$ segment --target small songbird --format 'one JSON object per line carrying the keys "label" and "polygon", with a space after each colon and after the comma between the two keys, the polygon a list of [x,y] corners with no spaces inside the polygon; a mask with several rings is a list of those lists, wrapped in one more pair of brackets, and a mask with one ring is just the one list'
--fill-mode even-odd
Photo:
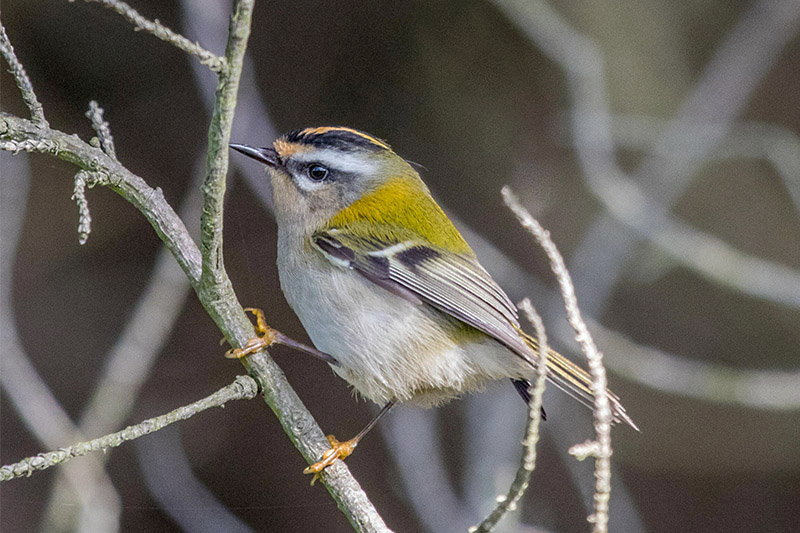
{"label": "small songbird", "polygon": [[[385,407],[355,439],[341,443],[330,435],[331,448],[320,462],[305,470],[316,474],[338,458],[345,458],[374,423],[398,402],[430,408],[481,388],[492,381],[510,377],[524,399],[529,399],[530,380],[536,374],[536,341],[522,332],[514,304],[481,265],[473,251],[436,202],[414,168],[383,141],[364,132],[344,127],[318,127],[289,132],[264,149],[235,143],[230,147],[266,165],[271,181],[278,232],[277,262],[281,288],[317,349],[289,342],[328,361],[335,372],[365,397]],[[547,376],[556,386],[588,406],[593,405],[589,374],[559,354],[550,350],[547,362]],[[233,353],[240,357],[276,340],[287,340],[281,335],[270,334]],[[609,393],[614,419],[635,426],[614,394]],[[261,333],[268,331],[262,316],[258,317]]]}

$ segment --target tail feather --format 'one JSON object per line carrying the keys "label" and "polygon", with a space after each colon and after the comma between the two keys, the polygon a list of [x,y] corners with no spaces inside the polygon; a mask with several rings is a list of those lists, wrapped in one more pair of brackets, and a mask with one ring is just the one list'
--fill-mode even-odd
{"label": "tail feather", "polygon": [[[591,388],[591,376],[582,368],[552,349],[548,349],[547,362],[547,378],[558,388],[590,409],[594,407],[594,395]],[[625,422],[639,432],[639,429],[626,412],[620,401],[619,397],[610,390],[607,390],[614,423]],[[526,342],[537,354],[539,347],[537,339],[523,333]]]}

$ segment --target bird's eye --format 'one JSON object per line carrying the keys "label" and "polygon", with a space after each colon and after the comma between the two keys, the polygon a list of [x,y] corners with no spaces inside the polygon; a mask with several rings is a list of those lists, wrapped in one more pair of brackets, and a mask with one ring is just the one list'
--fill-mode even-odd
{"label": "bird's eye", "polygon": [[325,179],[329,174],[328,168],[322,165],[317,164],[313,164],[308,167],[308,176],[313,180],[317,181],[321,181]]}

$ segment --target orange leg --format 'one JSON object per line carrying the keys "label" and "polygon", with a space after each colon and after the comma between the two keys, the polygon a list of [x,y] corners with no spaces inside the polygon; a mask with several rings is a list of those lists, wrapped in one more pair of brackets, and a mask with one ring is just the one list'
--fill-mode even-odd
{"label": "orange leg", "polygon": [[245,311],[253,314],[256,318],[256,323],[255,328],[257,336],[249,339],[244,347],[228,350],[225,355],[228,358],[242,358],[272,345],[276,343],[285,345],[313,356],[327,362],[332,365],[339,366],[339,362],[333,357],[310,346],[295,341],[269,326],[266,321],[264,313],[261,309],[255,308],[245,308]]}
{"label": "orange leg", "polygon": [[330,466],[338,459],[344,460],[352,454],[359,442],[394,405],[396,401],[392,400],[386,404],[376,416],[353,438],[344,442],[340,442],[334,435],[328,435],[327,438],[331,448],[324,452],[320,460],[304,469],[303,474],[314,474],[310,484],[313,485],[321,476],[321,472],[326,468]]}

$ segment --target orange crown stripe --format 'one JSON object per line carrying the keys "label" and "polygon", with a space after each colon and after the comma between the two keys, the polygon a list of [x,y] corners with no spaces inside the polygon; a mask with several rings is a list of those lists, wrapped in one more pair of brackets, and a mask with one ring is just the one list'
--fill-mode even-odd
{"label": "orange crown stripe", "polygon": [[314,128],[308,128],[302,131],[302,134],[322,134],[333,131],[342,131],[357,135],[382,148],[387,150],[391,150],[390,146],[384,142],[363,132],[351,128],[343,127],[318,127]]}
{"label": "orange crown stripe", "polygon": [[296,153],[301,152],[306,148],[299,144],[286,141],[282,138],[278,138],[273,144],[273,146],[276,151],[281,158],[287,158],[291,156]]}

